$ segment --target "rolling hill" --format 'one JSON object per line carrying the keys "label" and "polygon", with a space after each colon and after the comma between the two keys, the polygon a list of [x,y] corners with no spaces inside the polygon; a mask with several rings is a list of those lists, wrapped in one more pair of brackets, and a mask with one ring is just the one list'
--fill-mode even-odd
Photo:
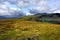
{"label": "rolling hill", "polygon": [[51,23],[60,24],[60,13],[53,13],[49,14],[45,13],[39,13],[31,16],[21,17],[24,19],[28,19],[26,20],[32,21],[43,22],[47,22]]}
{"label": "rolling hill", "polygon": [[[2,19],[0,21],[0,40],[60,40],[60,20],[59,22],[60,18],[60,14],[59,13],[53,14],[44,14],[46,13],[42,14],[38,13],[40,14],[38,14],[27,16],[22,17],[18,18],[14,18]],[[53,24],[52,25],[52,23],[53,23]],[[55,23],[56,23],[56,24],[55,25]]]}
{"label": "rolling hill", "polygon": [[[60,40],[60,25],[58,24],[54,24],[43,22],[29,21],[23,18],[10,18],[8,19],[4,19],[0,20],[0,40]],[[24,18],[28,18],[30,17],[26,17]],[[32,16],[31,15],[31,17],[32,17]]]}

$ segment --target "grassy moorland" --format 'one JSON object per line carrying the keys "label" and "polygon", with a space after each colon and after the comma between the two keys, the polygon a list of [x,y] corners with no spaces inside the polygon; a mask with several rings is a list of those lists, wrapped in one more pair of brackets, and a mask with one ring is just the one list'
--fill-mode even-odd
{"label": "grassy moorland", "polygon": [[13,19],[8,19],[0,20],[0,40],[60,40],[60,25],[58,24],[54,24],[43,22],[42,22],[29,21],[22,19],[17,18],[15,19],[11,18]]}

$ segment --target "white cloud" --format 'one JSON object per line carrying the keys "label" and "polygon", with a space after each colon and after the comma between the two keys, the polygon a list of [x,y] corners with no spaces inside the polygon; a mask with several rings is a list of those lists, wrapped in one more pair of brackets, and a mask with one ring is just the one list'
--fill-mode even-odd
{"label": "white cloud", "polygon": [[21,8],[24,7],[28,6],[29,4],[30,6],[29,1],[21,0],[19,2],[18,0],[17,6]]}
{"label": "white cloud", "polygon": [[[46,7],[47,5],[46,6],[47,1],[45,0],[6,0],[8,1],[4,0],[6,1],[3,0],[3,4],[4,3],[7,5],[11,4],[10,3],[15,5],[21,8],[31,6],[29,5],[33,5],[34,7],[34,5],[39,6],[40,6],[40,7],[45,5]],[[44,10],[46,8],[41,8],[41,10]]]}
{"label": "white cloud", "polygon": [[57,10],[52,13],[60,13],[60,10]]}
{"label": "white cloud", "polygon": [[20,1],[20,3],[19,1],[17,5],[20,7],[21,7],[25,6],[23,2],[24,1]]}
{"label": "white cloud", "polygon": [[12,10],[18,11],[16,10],[20,11],[22,9],[18,8],[9,8]]}
{"label": "white cloud", "polygon": [[8,12],[8,7],[5,5],[1,5],[0,8],[0,13],[1,17],[3,15],[9,15]]}
{"label": "white cloud", "polygon": [[[6,10],[1,10],[0,8],[0,13],[4,13],[9,12]],[[4,15],[5,14],[3,14],[3,15]]]}
{"label": "white cloud", "polygon": [[[58,2],[58,0],[55,1],[55,0],[53,1],[53,0],[0,0],[0,13],[1,15],[5,15],[6,14],[6,15],[11,15],[15,13],[15,11],[20,11],[21,9],[19,9],[25,7],[26,10],[27,8],[29,9],[28,12],[25,12],[26,13],[26,15],[30,15],[29,10],[30,10],[31,13],[40,13],[40,12],[60,12],[57,8],[59,8],[60,9],[59,5],[58,5],[60,2]],[[11,5],[16,5],[17,6],[17,8],[15,8],[12,6],[13,8],[10,8],[11,7]],[[34,6],[34,8],[32,8],[32,5]],[[31,6],[31,8],[28,7]],[[50,3],[48,1],[50,1]],[[56,4],[56,6],[55,5]],[[57,2],[56,1],[57,1]],[[57,2],[58,2],[58,3]],[[52,4],[51,4],[52,3]],[[10,6],[10,7],[9,6]],[[58,6],[58,7],[57,7]],[[58,11],[57,10],[58,10]]]}
{"label": "white cloud", "polygon": [[49,13],[50,11],[49,6],[46,7],[46,6],[37,7],[39,6],[32,8],[30,9],[30,13],[36,14],[37,13]]}
{"label": "white cloud", "polygon": [[1,4],[0,9],[7,9],[7,6],[6,5],[2,5]]}
{"label": "white cloud", "polygon": [[27,10],[26,15],[34,15],[32,14],[28,11]]}
{"label": "white cloud", "polygon": [[20,16],[24,15],[20,8],[10,8],[6,5],[1,5],[0,8],[0,16],[12,17],[15,17],[19,15]]}
{"label": "white cloud", "polygon": [[47,1],[46,0],[42,0],[37,4],[40,6],[46,5],[47,3]]}

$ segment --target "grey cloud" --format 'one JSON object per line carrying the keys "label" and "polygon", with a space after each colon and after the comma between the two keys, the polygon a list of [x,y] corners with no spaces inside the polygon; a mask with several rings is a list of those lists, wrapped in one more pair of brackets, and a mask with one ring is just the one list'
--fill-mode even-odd
{"label": "grey cloud", "polygon": [[5,0],[12,4],[17,4],[18,0]]}
{"label": "grey cloud", "polygon": [[9,2],[11,4],[17,5],[17,6],[21,8],[21,7],[25,7],[30,5],[34,5],[38,6],[36,5],[41,6],[43,5],[41,4],[45,5],[46,1],[47,0],[1,0],[0,3],[3,2],[4,3],[5,2]]}
{"label": "grey cloud", "polygon": [[10,17],[14,17],[25,16],[25,13],[20,10],[21,9],[15,8],[12,9],[5,5],[1,5],[0,8],[0,16]]}
{"label": "grey cloud", "polygon": [[33,9],[33,10],[28,11],[32,14],[40,13],[40,10]]}
{"label": "grey cloud", "polygon": [[25,14],[21,11],[14,11],[12,12],[8,12],[12,15],[6,15],[5,17],[9,18],[10,17],[18,17],[25,16]]}
{"label": "grey cloud", "polygon": [[41,13],[50,13],[51,11],[49,6],[43,6],[39,7],[41,6],[37,7],[39,6],[29,9],[31,11],[28,11],[32,14]]}
{"label": "grey cloud", "polygon": [[[27,7],[31,5],[35,6],[34,8],[31,9],[29,9],[29,11],[31,14],[35,14],[35,13],[50,12],[50,13],[53,12],[55,10],[55,11],[59,9],[54,9],[54,10],[52,10],[54,7],[51,8],[51,6],[50,5],[54,5],[54,3],[53,3],[54,1],[53,0],[50,0],[50,1],[53,1],[52,4],[49,5],[49,3],[48,3],[49,0],[0,0],[0,4],[5,5],[7,4],[7,5],[10,5],[10,4],[16,5],[19,8]],[[3,8],[0,8],[0,9],[3,9],[3,10],[0,10],[0,11],[4,11],[5,10],[8,11],[7,13],[9,13],[10,15],[15,15],[14,13],[18,13],[18,14],[16,14],[16,15],[21,15],[23,13],[24,16],[25,14],[24,13],[17,10],[15,11],[15,10],[10,9],[10,8],[6,7],[6,9]],[[58,4],[56,4],[56,7]],[[42,7],[44,7],[42,8]],[[36,6],[37,6],[37,7]],[[39,8],[40,7],[40,8]],[[60,9],[60,8],[59,8]],[[10,10],[10,11],[9,10]],[[1,12],[0,13],[1,13]]]}

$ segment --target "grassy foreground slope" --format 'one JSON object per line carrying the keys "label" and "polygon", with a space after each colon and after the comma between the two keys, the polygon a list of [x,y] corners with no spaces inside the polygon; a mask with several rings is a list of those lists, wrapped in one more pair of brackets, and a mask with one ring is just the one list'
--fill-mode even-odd
{"label": "grassy foreground slope", "polygon": [[22,19],[7,19],[3,20],[0,20],[0,40],[60,40],[60,25],[56,24],[53,24],[42,22],[29,21]]}

